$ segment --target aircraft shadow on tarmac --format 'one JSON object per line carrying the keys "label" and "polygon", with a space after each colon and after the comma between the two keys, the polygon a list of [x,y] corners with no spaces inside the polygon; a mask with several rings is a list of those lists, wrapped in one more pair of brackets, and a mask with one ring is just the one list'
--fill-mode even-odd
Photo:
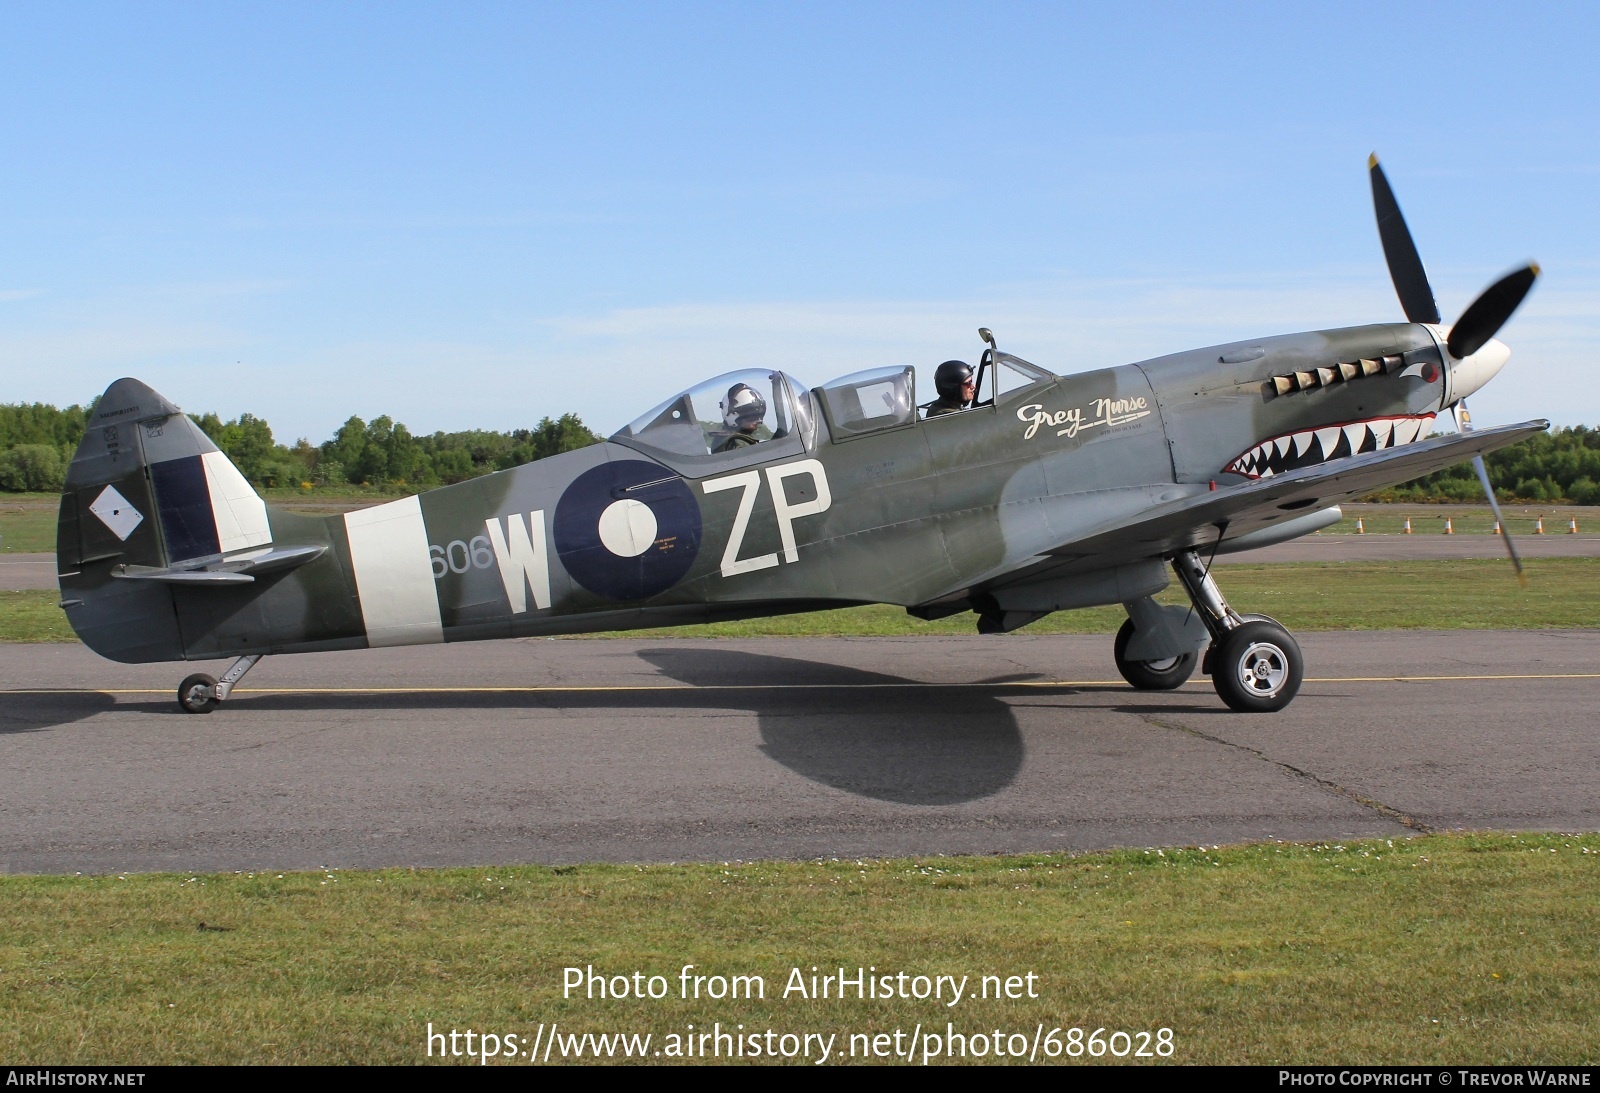
{"label": "aircraft shadow on tarmac", "polygon": [[817,690],[761,690],[758,685],[734,699],[724,690],[716,704],[723,709],[736,701],[757,713],[766,755],[804,777],[852,793],[897,803],[947,805],[979,799],[998,792],[1015,780],[1026,751],[1009,697],[1104,691],[1118,699],[1109,708],[1128,713],[1212,713],[1210,706],[1126,704],[1135,693],[1120,685],[1049,689],[1003,685],[1042,682],[1038,675],[1029,673],[978,680],[980,687],[923,683],[840,665],[738,651],[668,646],[641,650],[637,655],[670,677],[700,688],[758,684],[803,685]]}
{"label": "aircraft shadow on tarmac", "polygon": [[59,692],[36,693],[0,693],[0,736],[41,731],[79,721],[112,710],[117,704],[114,695],[95,691]]}
{"label": "aircraft shadow on tarmac", "polygon": [[703,691],[719,708],[747,708],[757,716],[762,740],[760,748],[770,758],[806,778],[857,795],[903,804],[952,805],[993,795],[1014,781],[1026,753],[1013,711],[996,691],[936,686],[908,687],[906,679],[839,665],[741,651],[666,647],[643,649],[637,655],[669,677],[696,687],[752,686],[750,690]]}

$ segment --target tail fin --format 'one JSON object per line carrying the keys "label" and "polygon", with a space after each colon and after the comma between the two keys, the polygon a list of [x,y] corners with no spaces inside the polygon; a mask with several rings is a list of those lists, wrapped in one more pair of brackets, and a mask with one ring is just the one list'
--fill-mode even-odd
{"label": "tail fin", "polygon": [[265,504],[225,455],[178,408],[143,383],[126,377],[113,383],[95,406],[88,429],[69,469],[58,521],[57,550],[63,605],[76,631],[92,649],[114,659],[134,661],[174,659],[183,655],[169,590],[154,582],[114,580],[131,567],[163,569],[269,546],[272,540]]}

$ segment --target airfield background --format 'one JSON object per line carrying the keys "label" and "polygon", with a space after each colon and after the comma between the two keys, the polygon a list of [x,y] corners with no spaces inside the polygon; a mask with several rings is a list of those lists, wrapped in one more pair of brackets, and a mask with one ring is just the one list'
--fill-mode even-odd
{"label": "airfield background", "polygon": [[[481,429],[416,435],[386,414],[367,421],[352,415],[333,437],[315,446],[304,437],[289,446],[277,442],[268,421],[249,413],[224,421],[214,412],[189,415],[254,485],[269,489],[299,489],[306,492],[352,486],[392,491],[416,492],[502,470],[602,441],[573,413],[542,417],[533,428],[499,432]],[[1600,430],[1581,425],[1558,428],[1485,456],[1501,502],[1600,504]],[[88,405],[0,404],[0,492],[58,492],[83,432],[92,401]],[[1370,500],[1386,501],[1478,503],[1484,495],[1469,462],[1377,494]]]}

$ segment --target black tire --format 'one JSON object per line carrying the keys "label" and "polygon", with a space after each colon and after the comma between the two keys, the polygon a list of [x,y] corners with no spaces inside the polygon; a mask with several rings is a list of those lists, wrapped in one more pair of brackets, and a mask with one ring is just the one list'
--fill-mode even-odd
{"label": "black tire", "polygon": [[1136,689],[1150,691],[1175,689],[1183,685],[1193,674],[1198,658],[1196,650],[1167,660],[1151,661],[1134,661],[1126,658],[1125,651],[1135,632],[1134,622],[1130,619],[1125,621],[1116,636],[1113,653],[1117,669],[1124,679]]}
{"label": "black tire", "polygon": [[216,679],[206,674],[194,674],[184,679],[179,688],[177,696],[180,707],[184,712],[194,714],[209,714],[220,704],[215,695]]}
{"label": "black tire", "polygon": [[1211,657],[1212,680],[1217,693],[1230,708],[1239,712],[1275,712],[1287,706],[1295,696],[1303,679],[1303,659],[1297,643],[1285,629],[1273,620],[1248,621],[1228,633],[1222,642],[1213,646]]}

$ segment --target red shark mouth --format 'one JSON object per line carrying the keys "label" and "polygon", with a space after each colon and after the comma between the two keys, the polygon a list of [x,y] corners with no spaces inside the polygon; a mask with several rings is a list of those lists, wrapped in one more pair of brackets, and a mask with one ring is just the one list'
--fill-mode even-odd
{"label": "red shark mouth", "polygon": [[1384,417],[1293,432],[1264,441],[1242,453],[1224,468],[1224,472],[1260,479],[1345,457],[1402,446],[1427,435],[1427,428],[1435,419],[1434,413],[1420,415]]}

